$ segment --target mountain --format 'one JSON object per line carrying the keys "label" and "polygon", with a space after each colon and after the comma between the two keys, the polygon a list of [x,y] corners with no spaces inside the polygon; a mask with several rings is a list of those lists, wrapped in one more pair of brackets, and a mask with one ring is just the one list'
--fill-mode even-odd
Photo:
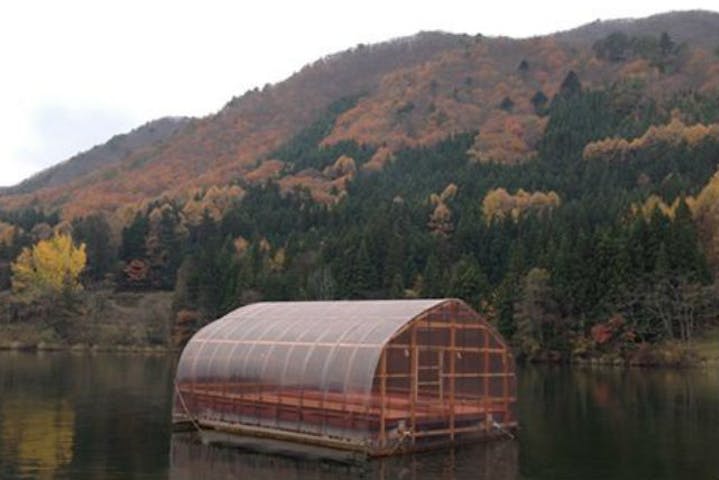
{"label": "mountain", "polygon": [[599,20],[565,32],[556,33],[556,37],[568,42],[587,45],[595,42],[615,32],[622,32],[628,35],[637,36],[648,36],[655,35],[659,32],[667,32],[678,41],[713,50],[719,47],[719,31],[715,28],[719,22],[719,13],[699,10],[692,11],[673,12],[655,15],[639,19]]}
{"label": "mountain", "polygon": [[[249,91],[209,117],[181,122],[124,148],[118,155],[76,158],[0,197],[0,324],[31,325],[39,338],[88,343],[107,337],[148,343],[169,342],[167,327],[139,329],[121,324],[103,325],[101,290],[144,292],[172,291],[172,319],[151,324],[172,326],[175,340],[238,306],[261,300],[458,297],[484,313],[523,356],[548,360],[602,358],[644,364],[691,361],[691,339],[719,324],[719,173],[719,15],[709,12],[677,12],[642,19],[600,22],[548,36],[520,40],[427,32],[377,45],[361,45],[310,64],[283,82]],[[84,245],[87,264],[80,279],[61,274],[74,242]],[[664,353],[652,346],[672,340]],[[72,282],[87,285],[84,295]]]}
{"label": "mountain", "polygon": [[0,193],[5,195],[28,194],[44,188],[51,188],[66,185],[77,179],[109,165],[124,159],[137,152],[157,147],[163,144],[179,132],[191,122],[190,118],[178,117],[168,117],[149,122],[127,133],[114,136],[107,142],[80,153],[61,163],[44,170],[23,181],[16,186],[0,188]]}
{"label": "mountain", "polygon": [[421,64],[441,52],[457,48],[465,42],[465,37],[436,32],[428,32],[376,45],[359,45],[347,51],[325,57],[305,67],[284,82],[249,91],[240,97],[234,98],[219,112],[194,122],[172,141],[158,146],[152,151],[133,152],[117,164],[98,168],[61,189],[50,186],[7,195],[0,199],[0,204],[10,208],[33,204],[49,207],[67,207],[67,215],[73,216],[100,208],[111,209],[127,203],[141,201],[168,192],[174,195],[196,186],[208,186],[241,176],[257,165],[259,161],[323,112],[333,101],[348,96],[373,91],[386,73]]}
{"label": "mountain", "polygon": [[[598,21],[567,32],[520,40],[428,32],[375,45],[362,45],[322,58],[280,83],[253,90],[228,102],[218,113],[191,122],[163,120],[80,155],[0,193],[0,208],[11,209],[33,205],[49,209],[59,208],[70,219],[99,209],[108,212],[127,205],[137,205],[162,195],[182,199],[210,186],[278,178],[284,188],[309,187],[319,201],[332,202],[337,198],[327,192],[343,185],[336,175],[321,175],[337,158],[317,163],[291,157],[286,148],[307,125],[316,125],[315,138],[324,148],[352,141],[373,151],[360,168],[377,171],[397,152],[407,147],[429,146],[458,133],[479,131],[471,150],[475,160],[518,163],[532,157],[547,120],[541,112],[572,70],[584,88],[602,88],[618,82],[643,82],[653,97],[666,97],[683,90],[711,91],[718,85],[719,59],[713,50],[719,45],[719,13],[693,11],[669,13],[636,20]],[[630,38],[619,62],[609,58],[599,58],[594,48],[599,40],[620,31]],[[655,58],[662,31],[683,51],[665,60]],[[319,175],[302,168],[311,166]]]}

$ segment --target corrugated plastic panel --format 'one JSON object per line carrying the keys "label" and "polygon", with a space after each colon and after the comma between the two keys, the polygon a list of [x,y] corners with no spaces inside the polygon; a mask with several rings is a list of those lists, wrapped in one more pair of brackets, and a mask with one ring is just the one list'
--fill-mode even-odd
{"label": "corrugated plastic panel", "polygon": [[[329,394],[334,398],[339,394],[352,397],[352,402],[366,405],[369,401],[375,372],[384,346],[395,333],[417,316],[447,301],[441,299],[425,300],[339,301],[258,303],[240,308],[201,329],[188,343],[179,361],[176,379],[178,383],[258,385],[258,393],[265,395],[277,391],[312,392],[324,401]],[[261,426],[282,428],[278,419],[259,415],[249,421]],[[302,424],[290,427],[302,430]]]}

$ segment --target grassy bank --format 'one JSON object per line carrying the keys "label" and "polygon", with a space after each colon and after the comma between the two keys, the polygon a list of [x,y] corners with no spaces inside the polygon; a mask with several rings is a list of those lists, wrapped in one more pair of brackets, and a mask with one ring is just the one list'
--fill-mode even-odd
{"label": "grassy bank", "polygon": [[613,351],[595,351],[589,352],[585,355],[572,357],[568,363],[579,365],[654,367],[699,367],[707,365],[719,365],[719,328],[714,328],[705,332],[690,343],[685,343],[677,341],[667,341],[655,344],[644,343],[636,345],[631,348]]}
{"label": "grassy bank", "polygon": [[693,347],[697,353],[701,358],[703,362],[710,364],[719,364],[719,328],[715,328],[708,331],[702,336],[695,341]]}
{"label": "grassy bank", "polygon": [[14,318],[6,313],[0,315],[0,349],[31,349],[46,350],[73,349],[80,351],[92,349],[97,350],[153,350],[167,349],[171,328],[172,292],[149,292],[139,293],[102,290],[84,293],[76,315],[63,322],[63,329],[59,329],[53,317],[38,318],[31,315],[27,318]]}
{"label": "grassy bank", "polygon": [[[27,312],[18,319],[7,314],[9,310],[0,308],[0,350],[33,351],[69,350],[80,353],[94,352],[160,353],[177,349],[172,341],[172,292],[115,292],[111,290],[98,290],[83,293],[77,315],[64,322],[64,330],[59,332],[52,318],[38,318]],[[634,344],[601,349],[589,348],[576,355],[554,351],[529,359],[517,359],[534,363],[568,363],[578,365],[656,367],[689,367],[707,365],[719,365],[719,326],[706,331],[691,344],[673,342]],[[7,293],[0,293],[0,307],[11,301]]]}

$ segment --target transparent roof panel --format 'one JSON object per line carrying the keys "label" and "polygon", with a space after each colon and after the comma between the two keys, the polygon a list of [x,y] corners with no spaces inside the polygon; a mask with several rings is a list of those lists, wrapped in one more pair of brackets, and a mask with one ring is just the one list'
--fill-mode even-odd
{"label": "transparent roof panel", "polygon": [[259,303],[240,308],[201,329],[188,343],[179,361],[177,375],[177,382],[200,382],[225,379],[234,381],[253,380],[269,386],[310,389],[323,391],[370,394],[374,373],[384,346],[403,326],[419,315],[447,301],[442,299],[424,300],[288,302]]}

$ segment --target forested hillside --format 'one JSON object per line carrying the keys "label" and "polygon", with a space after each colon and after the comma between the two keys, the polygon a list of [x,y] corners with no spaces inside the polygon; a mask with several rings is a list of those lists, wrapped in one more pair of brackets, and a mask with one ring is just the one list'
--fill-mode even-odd
{"label": "forested hillside", "polygon": [[[430,34],[377,46],[361,46],[311,65],[283,83],[235,99],[214,116],[195,121],[155,150],[143,150],[56,189],[50,186],[0,198],[0,290],[5,290],[0,320],[9,324],[36,323],[52,341],[76,342],[95,291],[173,292],[172,341],[180,342],[194,329],[237,306],[260,300],[369,298],[460,297],[488,315],[525,358],[554,360],[608,355],[643,363],[660,362],[651,346],[669,341],[686,343],[718,321],[716,277],[719,255],[719,15],[705,12],[669,15],[633,22],[611,22],[611,31],[600,31],[596,24],[554,36],[522,40]],[[86,267],[76,279],[66,272],[83,254]],[[710,28],[700,41],[680,33]],[[164,342],[157,332],[134,341]],[[61,240],[69,236],[79,248],[64,247]]]}

